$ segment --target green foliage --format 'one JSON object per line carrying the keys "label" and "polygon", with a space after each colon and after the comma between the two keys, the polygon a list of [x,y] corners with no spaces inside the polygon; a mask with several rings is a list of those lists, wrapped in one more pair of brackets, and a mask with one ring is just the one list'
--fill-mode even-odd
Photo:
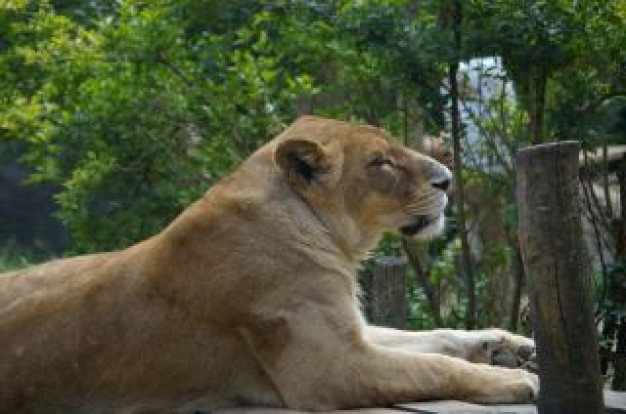
{"label": "green foliage", "polygon": [[[428,330],[437,328],[431,315],[431,310],[428,308],[426,296],[423,289],[412,289],[408,296],[409,314],[407,318],[407,328],[414,330]],[[456,326],[454,324],[445,326]]]}
{"label": "green foliage", "polygon": [[577,139],[590,146],[597,145],[604,139],[597,135],[598,126],[596,110],[605,97],[615,94],[623,96],[626,92],[626,76],[622,66],[626,56],[623,45],[626,41],[626,33],[623,29],[625,18],[624,2],[620,0],[610,0],[599,3],[595,0],[571,1],[559,0],[505,1],[471,0],[466,9],[468,26],[466,48],[475,53],[502,56],[508,73],[512,76],[521,104],[531,112],[538,82],[547,81],[546,117],[548,121],[544,128],[549,139]]}
{"label": "green foliage", "polygon": [[[432,119],[442,120],[438,65],[419,49],[433,32],[433,11],[425,11],[425,19],[415,19],[404,11],[405,1],[376,1],[360,4],[336,1],[323,6],[312,2],[260,2],[246,8],[241,1],[227,5],[214,1],[147,3],[130,1],[71,3],[48,1],[19,1],[0,9],[3,51],[0,57],[0,131],[2,139],[23,141],[27,147],[21,160],[32,169],[31,182],[52,181],[64,189],[58,194],[59,216],[71,232],[73,253],[119,248],[156,232],[178,212],[295,116],[296,102],[321,94],[327,101],[321,113],[382,123],[398,132],[400,124],[393,92],[421,85],[414,97],[427,93],[435,103]],[[372,102],[369,97],[385,95],[389,98]]]}
{"label": "green foliage", "polygon": [[4,35],[8,47],[0,59],[2,93],[0,123],[3,138],[23,140],[28,146],[22,160],[32,168],[31,182],[48,181],[61,184],[64,190],[56,197],[61,208],[59,216],[72,233],[72,251],[81,252],[118,248],[154,233],[217,179],[227,173],[265,139],[277,131],[283,121],[293,117],[292,103],[295,97],[315,92],[307,72],[284,71],[280,64],[282,51],[269,41],[261,26],[270,24],[266,14],[256,16],[251,27],[243,26],[225,34],[212,33],[208,29],[189,35],[181,6],[151,5],[130,1],[121,3],[103,18],[94,21],[83,15],[80,20],[60,13],[50,3],[40,2],[2,10],[0,21],[12,21]]}

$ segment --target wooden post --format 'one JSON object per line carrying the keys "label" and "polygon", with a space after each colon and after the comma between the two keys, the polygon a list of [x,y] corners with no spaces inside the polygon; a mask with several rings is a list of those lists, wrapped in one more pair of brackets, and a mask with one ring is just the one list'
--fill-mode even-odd
{"label": "wooden post", "polygon": [[541,387],[539,399],[539,412],[543,414],[554,413],[578,413],[591,414],[603,412],[603,404],[597,341],[592,310],[591,273],[583,243],[578,188],[578,166],[579,146],[577,142],[568,141],[534,146],[521,150],[517,155],[517,195],[519,210],[519,233],[522,255],[530,286],[531,311],[537,349]]}
{"label": "wooden post", "polygon": [[405,258],[387,256],[375,259],[375,262],[371,277],[365,284],[366,296],[368,301],[367,308],[370,323],[380,326],[385,326],[400,329],[406,328],[407,307],[406,296],[406,272],[407,262]]}

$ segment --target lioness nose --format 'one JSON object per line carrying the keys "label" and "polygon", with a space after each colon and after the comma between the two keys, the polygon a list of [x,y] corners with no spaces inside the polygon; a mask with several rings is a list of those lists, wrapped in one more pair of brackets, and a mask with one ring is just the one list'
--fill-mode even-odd
{"label": "lioness nose", "polygon": [[444,166],[440,165],[438,169],[436,174],[431,179],[431,185],[435,188],[444,192],[448,190],[450,186],[452,177],[450,170]]}
{"label": "lioness nose", "polygon": [[442,191],[446,192],[448,189],[450,185],[451,181],[449,178],[441,178],[441,179],[430,182],[432,186]]}

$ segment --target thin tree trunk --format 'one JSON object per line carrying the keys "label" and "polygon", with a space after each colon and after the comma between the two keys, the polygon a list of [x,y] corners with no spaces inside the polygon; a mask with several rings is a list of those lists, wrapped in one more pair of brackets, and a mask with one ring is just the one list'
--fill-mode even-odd
{"label": "thin tree trunk", "polygon": [[620,259],[626,261],[626,154],[624,154],[619,164],[617,173],[619,189],[621,210],[620,211],[620,218],[618,222],[616,249],[616,256]]}
{"label": "thin tree trunk", "polygon": [[413,240],[402,238],[402,242],[403,248],[407,255],[409,262],[415,271],[416,279],[418,286],[424,290],[436,327],[444,327],[444,323],[441,314],[441,309],[439,295],[436,287],[429,279],[427,270],[424,267],[420,259],[418,249]]}
{"label": "thin tree trunk", "polygon": [[602,146],[602,178],[603,190],[605,202],[606,214],[609,219],[613,219],[613,209],[611,197],[609,178],[608,151],[608,143],[606,138],[604,138]]}
{"label": "thin tree trunk", "polygon": [[524,281],[524,267],[519,244],[516,240],[514,243],[513,262],[512,266],[514,275],[513,297],[509,315],[508,327],[512,331],[517,331],[520,311],[522,289]]}
{"label": "thin tree trunk", "polygon": [[449,22],[449,28],[453,31],[455,56],[454,60],[449,64],[448,79],[450,86],[451,114],[451,130],[453,142],[454,164],[454,175],[456,186],[456,200],[459,232],[461,240],[462,262],[466,280],[467,296],[468,302],[465,315],[467,329],[474,329],[476,325],[476,306],[475,283],[471,260],[467,228],[467,221],[465,211],[464,187],[462,177],[461,136],[459,106],[458,77],[458,60],[461,43],[461,23],[462,15],[461,2],[455,0],[448,11],[445,21]]}

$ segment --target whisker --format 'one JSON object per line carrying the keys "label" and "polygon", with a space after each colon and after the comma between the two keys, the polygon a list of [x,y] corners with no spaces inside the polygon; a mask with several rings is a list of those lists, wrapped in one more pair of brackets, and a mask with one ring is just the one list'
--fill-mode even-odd
{"label": "whisker", "polygon": [[440,196],[438,193],[429,191],[422,191],[413,193],[410,201],[406,207],[407,213],[413,215],[426,215],[431,214],[435,211],[441,209]]}

